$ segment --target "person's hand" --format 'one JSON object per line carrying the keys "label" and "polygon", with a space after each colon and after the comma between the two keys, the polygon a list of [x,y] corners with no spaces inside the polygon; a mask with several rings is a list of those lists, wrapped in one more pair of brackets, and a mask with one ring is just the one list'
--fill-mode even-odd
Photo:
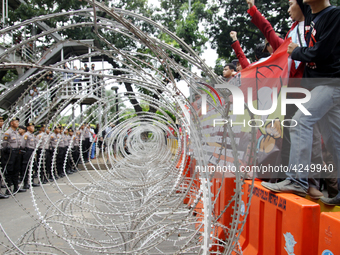
{"label": "person's hand", "polygon": [[246,1],[248,5],[248,7],[249,9],[255,5],[255,0],[246,0]]}
{"label": "person's hand", "polygon": [[230,34],[230,36],[234,42],[235,41],[237,40],[237,32],[235,31],[231,31]]}
{"label": "person's hand", "polygon": [[298,44],[294,43],[290,43],[288,47],[287,53],[290,55],[291,55],[294,49],[298,47]]}

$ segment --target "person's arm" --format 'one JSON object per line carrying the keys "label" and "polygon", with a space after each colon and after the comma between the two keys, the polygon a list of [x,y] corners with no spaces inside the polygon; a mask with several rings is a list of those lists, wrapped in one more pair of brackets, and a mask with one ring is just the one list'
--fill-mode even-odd
{"label": "person's arm", "polygon": [[231,45],[234,50],[239,61],[243,69],[250,65],[250,64],[247,59],[242,49],[238,40],[237,39],[237,33],[235,31],[231,31],[230,34],[230,35],[233,40],[233,41],[232,45]]}
{"label": "person's arm", "polygon": [[2,142],[2,147],[3,151],[9,150],[7,149],[9,146],[8,147],[9,143],[8,141],[10,136],[9,137],[9,133],[5,132],[2,138],[3,139]]}
{"label": "person's arm", "polygon": [[340,41],[339,24],[340,26],[340,15],[333,15],[334,18],[330,19],[325,27],[323,31],[320,31],[321,35],[318,41],[314,45],[313,47],[297,47],[297,44],[291,43],[288,48],[288,53],[291,54],[291,58],[303,62],[319,62],[326,61],[330,58],[335,47],[339,47]]}
{"label": "person's arm", "polygon": [[22,138],[21,139],[21,148],[25,149],[27,145],[28,135],[24,134]]}
{"label": "person's arm", "polygon": [[247,0],[248,6],[249,7],[248,11],[247,11],[252,18],[251,22],[257,26],[268,41],[271,46],[272,46],[274,52],[284,41],[284,40],[277,35],[276,34],[273,28],[267,19],[264,17],[262,15],[258,10],[254,4],[254,0]]}

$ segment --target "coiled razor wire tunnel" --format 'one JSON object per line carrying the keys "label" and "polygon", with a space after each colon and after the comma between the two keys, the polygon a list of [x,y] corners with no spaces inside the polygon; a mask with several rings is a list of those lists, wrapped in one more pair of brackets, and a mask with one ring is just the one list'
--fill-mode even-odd
{"label": "coiled razor wire tunnel", "polygon": [[[96,158],[87,163],[82,153],[87,149],[80,146],[79,160],[72,157],[73,139],[67,149],[73,167],[78,163],[85,169],[71,176],[67,174],[67,157],[62,158],[65,177],[57,180],[56,171],[52,171],[52,179],[40,187],[29,189],[32,207],[27,208],[19,194],[11,199],[32,219],[32,228],[24,231],[19,239],[13,240],[1,223],[1,254],[232,254],[242,254],[238,241],[247,217],[252,191],[248,198],[246,208],[242,201],[245,173],[236,172],[233,180],[235,187],[228,204],[217,213],[216,207],[219,196],[223,193],[222,186],[214,193],[211,188],[214,173],[205,172],[197,173],[189,172],[195,165],[201,167],[208,166],[204,148],[206,143],[202,134],[202,123],[195,109],[177,87],[173,73],[178,73],[195,93],[201,94],[200,83],[215,85],[223,82],[188,45],[164,27],[143,16],[121,9],[110,8],[95,1],[88,1],[93,8],[37,17],[0,30],[2,38],[24,29],[27,25],[66,15],[77,16],[86,21],[49,29],[37,35],[28,35],[20,42],[3,51],[0,57],[0,68],[5,69],[15,68],[33,72],[2,89],[0,98],[3,102],[21,89],[21,96],[4,112],[8,116],[2,130],[8,129],[10,118],[19,117],[21,125],[29,121],[44,123],[53,130],[60,122],[66,123],[65,128],[77,128],[76,124],[94,124],[99,120],[99,135],[113,123],[112,131],[103,136],[101,146],[96,143]],[[55,32],[73,29],[78,27],[91,27],[104,47],[99,47],[86,41],[69,39],[55,42],[43,55],[27,54],[18,61],[12,58],[18,51],[27,52],[27,45],[38,40],[53,36]],[[116,68],[104,68],[88,73],[90,78],[78,88],[74,84],[75,75],[81,77],[85,72],[73,69],[71,77],[61,66],[68,63],[97,57],[117,63]],[[116,34],[149,50],[142,52],[119,49],[104,36],[105,32]],[[38,154],[38,147],[48,148],[49,139],[40,139],[33,153],[36,160],[39,183],[46,174],[45,150]],[[65,45],[76,45],[90,50],[59,59],[53,63],[46,61],[56,52],[62,50]],[[229,124],[224,124],[222,139],[225,143],[229,138],[235,165],[239,167],[234,133]],[[141,31],[143,25],[152,26],[154,30],[177,42],[182,49],[176,48]],[[219,94],[226,103],[217,106],[208,98],[207,103],[227,119],[229,112],[229,92],[219,89]],[[152,111],[135,113],[117,105],[145,102]],[[104,95],[105,88],[113,85],[123,86],[133,84],[135,90]],[[175,61],[169,53],[175,54],[206,75],[203,78]],[[250,151],[249,164],[255,164],[255,130],[252,130]],[[32,155],[26,171],[31,185],[35,167]],[[51,168],[56,169],[58,155],[56,149],[51,152]],[[72,179],[76,175],[81,176],[88,184],[79,187]],[[28,96],[33,86],[38,86],[40,93],[33,99]],[[229,212],[231,221],[226,225],[221,224],[219,219]],[[81,113],[74,114],[82,104],[88,105]],[[53,71],[53,81],[46,83],[46,78]],[[182,202],[188,197],[191,201],[190,207]],[[96,15],[99,11],[107,13],[106,18]],[[165,139],[172,128],[174,137]],[[170,115],[176,116],[178,123],[174,122]],[[222,173],[221,184],[227,180]],[[218,231],[222,231],[225,235],[218,235]]]}

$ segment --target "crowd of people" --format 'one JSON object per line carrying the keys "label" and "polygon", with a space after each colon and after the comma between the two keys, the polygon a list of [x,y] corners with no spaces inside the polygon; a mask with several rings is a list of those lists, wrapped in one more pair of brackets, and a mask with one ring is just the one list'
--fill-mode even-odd
{"label": "crowd of people", "polygon": [[[331,205],[340,205],[340,122],[340,35],[337,30],[337,26],[340,25],[340,8],[332,6],[328,0],[289,0],[289,6],[288,12],[294,22],[285,37],[292,39],[286,52],[290,55],[288,60],[289,70],[288,87],[300,87],[307,88],[311,93],[311,97],[308,102],[303,105],[311,115],[306,115],[294,105],[287,105],[285,120],[293,119],[299,124],[295,127],[284,128],[281,158],[281,164],[289,167],[290,171],[286,175],[285,179],[266,182],[262,182],[262,186],[272,191],[293,193],[302,196],[310,195],[313,199],[320,199],[323,203]],[[255,46],[254,50],[257,61],[264,61],[283,44],[284,40],[279,34],[275,32],[272,26],[255,6],[255,0],[246,0],[249,8],[248,13],[251,17],[251,22],[255,24],[263,34],[266,40],[264,44],[260,43]],[[223,71],[224,80],[228,81],[239,71],[251,65],[243,52],[237,37],[237,32],[233,31],[229,34],[233,41],[232,46],[238,59],[226,65]],[[328,167],[323,168],[321,174],[315,175],[311,171],[313,165],[330,166],[335,170],[331,172]],[[320,189],[322,181],[327,185],[328,197],[324,196]],[[299,98],[300,94],[290,94],[287,98]]]}
{"label": "crowd of people", "polygon": [[[10,127],[7,131],[2,130],[4,119],[0,115],[0,137],[2,141],[0,145],[1,153],[1,169],[0,182],[1,186],[0,193],[0,198],[6,198],[19,192],[26,192],[30,187],[30,183],[34,187],[60,178],[78,171],[78,164],[80,160],[80,151],[85,163],[89,161],[90,154],[91,138],[94,134],[93,130],[85,122],[75,133],[72,128],[64,129],[62,125],[56,125],[52,131],[43,124],[39,125],[37,134],[34,123],[27,123],[26,127],[19,125],[19,118],[12,118],[10,121]],[[28,170],[33,162],[33,170],[31,175]],[[56,155],[54,164],[52,164],[53,155]],[[64,170],[64,162],[66,162],[66,167]],[[32,153],[37,148],[36,154]],[[4,193],[2,188],[6,189]]]}

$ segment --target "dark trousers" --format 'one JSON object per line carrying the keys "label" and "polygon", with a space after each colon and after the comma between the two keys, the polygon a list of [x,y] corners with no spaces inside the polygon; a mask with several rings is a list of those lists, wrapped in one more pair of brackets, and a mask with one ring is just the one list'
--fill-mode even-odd
{"label": "dark trousers", "polygon": [[38,173],[41,181],[51,178],[52,178],[51,167],[51,157],[50,150],[46,149],[38,149],[37,154],[37,169],[41,170],[40,171],[40,173]]}
{"label": "dark trousers", "polygon": [[[60,171],[62,172],[62,157],[59,152],[60,152],[60,148],[59,147],[55,148],[52,147],[50,151],[51,167],[51,177],[55,176],[57,174],[58,176]],[[52,169],[52,161],[54,157],[54,164]]]}
{"label": "dark trousers", "polygon": [[77,170],[78,166],[80,152],[79,154],[79,146],[75,146],[72,151],[72,157],[71,162],[72,168],[76,168]]}
{"label": "dark trousers", "polygon": [[64,160],[66,160],[66,171],[70,171],[72,169],[71,160],[71,152],[73,151],[69,150],[68,151],[68,147],[65,147],[65,156]]}
{"label": "dark trousers", "polygon": [[88,161],[89,159],[89,151],[90,143],[89,138],[84,138],[86,139],[82,141],[82,152],[84,160],[84,161]]}
{"label": "dark trousers", "polygon": [[64,171],[63,167],[65,158],[65,147],[58,147],[57,164],[57,172],[60,177],[61,174],[62,176]]}
{"label": "dark trousers", "polygon": [[8,187],[14,186],[14,193],[18,188],[18,179],[21,166],[20,164],[19,157],[19,150],[17,149],[13,149],[8,153],[3,153],[3,164],[5,172],[5,176],[6,182]]}
{"label": "dark trousers", "polygon": [[[22,177],[23,179],[24,177],[24,185],[28,185],[29,171],[29,165],[31,157],[32,157],[33,149],[26,149],[26,153],[23,154],[22,158],[21,173],[23,174]],[[33,177],[33,173],[32,171],[32,175]],[[33,178],[32,176],[32,180],[33,182]],[[33,169],[34,171],[34,168]]]}

